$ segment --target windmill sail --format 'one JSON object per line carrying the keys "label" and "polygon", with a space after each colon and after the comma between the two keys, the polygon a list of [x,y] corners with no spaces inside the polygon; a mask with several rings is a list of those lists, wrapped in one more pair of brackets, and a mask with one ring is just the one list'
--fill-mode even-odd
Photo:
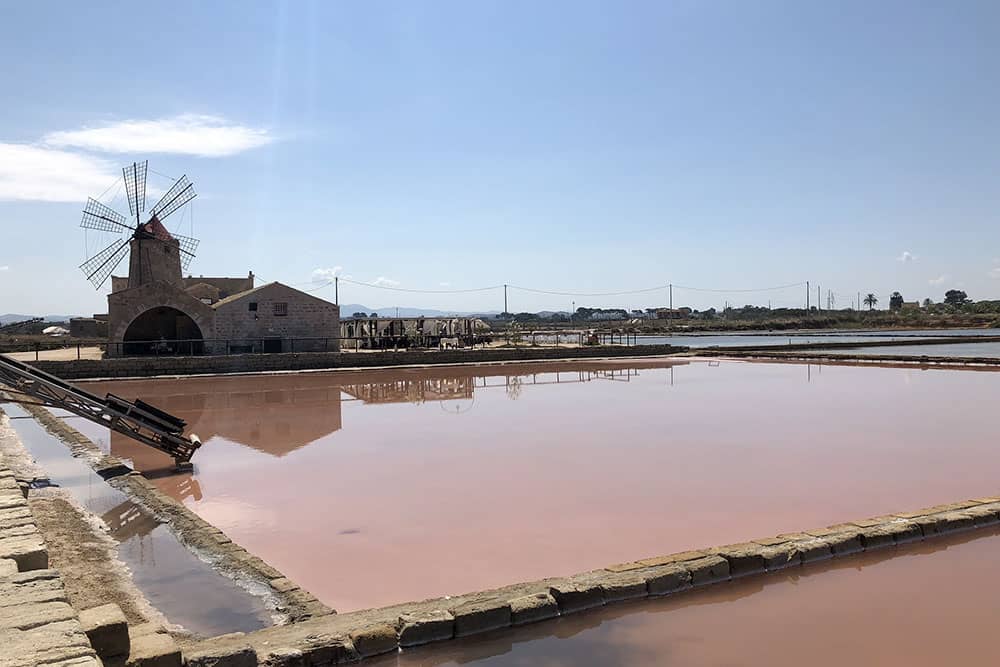
{"label": "windmill sail", "polygon": [[107,206],[92,198],[88,198],[87,204],[83,212],[83,217],[80,226],[87,229],[120,233],[126,230],[130,231],[134,229],[127,221],[125,217]]}
{"label": "windmill sail", "polygon": [[180,254],[181,265],[183,270],[187,270],[200,242],[200,240],[176,234],[172,234],[172,237],[178,241]]}
{"label": "windmill sail", "polygon": [[135,216],[145,210],[146,188],[146,182],[148,161],[144,161],[140,163],[136,162],[131,165],[123,168],[123,175],[126,187],[128,202],[131,215]]}
{"label": "windmill sail", "polygon": [[188,202],[192,200],[196,195],[192,184],[185,175],[174,183],[174,184],[163,196],[153,208],[151,218],[155,218],[161,221]]}
{"label": "windmill sail", "polygon": [[92,284],[99,289],[128,253],[129,249],[129,239],[115,241],[101,251],[84,262],[80,267]]}

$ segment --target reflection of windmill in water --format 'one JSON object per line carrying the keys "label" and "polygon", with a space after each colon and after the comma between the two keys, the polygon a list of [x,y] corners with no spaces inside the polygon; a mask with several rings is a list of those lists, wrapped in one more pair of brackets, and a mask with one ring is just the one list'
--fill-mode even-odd
{"label": "reflection of windmill in water", "polygon": [[129,273],[129,288],[156,280],[166,269],[178,265],[185,271],[194,257],[199,241],[193,238],[170,233],[162,223],[166,218],[180,209],[196,196],[193,185],[185,175],[177,179],[150,211],[146,222],[141,222],[146,209],[146,182],[148,163],[144,161],[123,168],[123,176],[130,214],[134,221],[95,199],[89,197],[80,226],[85,229],[111,233],[121,236],[86,261],[80,267],[91,283],[99,289],[126,256],[130,254]]}

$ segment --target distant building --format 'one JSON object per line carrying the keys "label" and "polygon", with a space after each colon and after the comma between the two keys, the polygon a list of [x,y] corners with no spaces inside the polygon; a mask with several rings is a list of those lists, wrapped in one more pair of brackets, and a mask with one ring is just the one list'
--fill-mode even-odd
{"label": "distant building", "polygon": [[689,318],[693,310],[689,307],[673,308],[660,308],[656,309],[656,319],[684,319]]}

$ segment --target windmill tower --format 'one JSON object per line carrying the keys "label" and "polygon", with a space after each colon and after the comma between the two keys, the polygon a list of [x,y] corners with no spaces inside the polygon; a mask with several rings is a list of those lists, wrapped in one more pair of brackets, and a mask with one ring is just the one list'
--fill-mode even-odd
{"label": "windmill tower", "polygon": [[91,283],[99,290],[126,256],[130,255],[128,287],[132,288],[154,282],[181,283],[182,271],[187,269],[199,243],[197,239],[169,233],[162,221],[196,197],[192,183],[184,176],[176,180],[150,211],[146,222],[142,222],[146,209],[146,181],[148,160],[123,167],[123,175],[130,213],[134,221],[90,197],[83,212],[81,227],[121,235],[105,248],[85,261],[80,267]]}

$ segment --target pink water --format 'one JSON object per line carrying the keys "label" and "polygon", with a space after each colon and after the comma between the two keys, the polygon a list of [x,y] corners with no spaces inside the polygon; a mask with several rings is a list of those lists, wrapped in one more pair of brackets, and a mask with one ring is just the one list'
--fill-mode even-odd
{"label": "pink water", "polygon": [[[676,363],[632,361],[517,365],[137,381],[87,385],[91,389],[142,398],[187,419],[206,444],[195,456],[194,481],[162,476],[157,482],[236,540],[334,607],[349,610],[554,576],[674,551],[727,543],[998,492],[996,431],[989,416],[1000,394],[1000,374],[992,372],[700,361]],[[115,436],[112,449],[155,477],[170,461],[156,453]]]}
{"label": "pink water", "polygon": [[613,606],[488,635],[408,650],[374,661],[371,667],[506,666],[588,667],[605,665],[703,667],[757,666],[780,667],[840,667],[847,665],[890,667],[938,667],[944,665],[994,665],[1000,663],[1000,648],[993,633],[1000,613],[1000,580],[994,572],[1000,553],[1000,530],[983,537],[968,534],[806,566],[675,596]]}

